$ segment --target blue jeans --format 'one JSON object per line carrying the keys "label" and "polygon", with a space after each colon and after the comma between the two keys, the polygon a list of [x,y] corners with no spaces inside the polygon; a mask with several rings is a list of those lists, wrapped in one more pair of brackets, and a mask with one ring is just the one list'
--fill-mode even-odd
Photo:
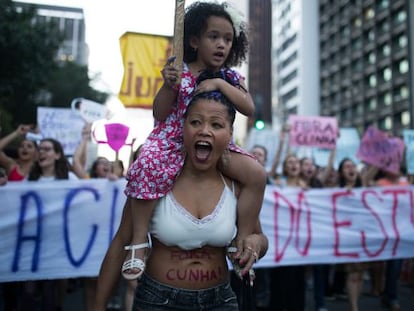
{"label": "blue jeans", "polygon": [[400,276],[402,265],[403,259],[394,259],[386,261],[385,282],[384,296],[388,303],[394,303],[398,302],[398,284]]}
{"label": "blue jeans", "polygon": [[326,290],[325,286],[328,275],[329,269],[329,265],[321,264],[317,265],[313,265],[313,271],[314,299],[316,310],[320,308],[324,308],[325,306],[325,294]]}
{"label": "blue jeans", "polygon": [[217,286],[212,288],[197,290],[191,290],[176,288],[158,282],[144,273],[140,280],[135,292],[135,296],[133,308],[134,311],[182,310],[192,310],[197,311],[201,310],[220,311],[238,311],[238,307],[237,298],[231,287],[229,282]]}

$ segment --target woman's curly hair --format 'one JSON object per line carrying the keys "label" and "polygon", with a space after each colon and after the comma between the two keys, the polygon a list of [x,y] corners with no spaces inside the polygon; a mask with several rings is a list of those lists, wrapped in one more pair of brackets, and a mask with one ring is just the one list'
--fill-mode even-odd
{"label": "woman's curly hair", "polygon": [[248,49],[248,41],[246,27],[244,23],[240,25],[240,28],[238,32],[235,31],[233,22],[230,15],[226,10],[227,4],[225,3],[199,2],[195,2],[187,7],[184,19],[184,62],[189,63],[195,61],[197,57],[197,51],[192,48],[190,44],[191,39],[195,37],[200,37],[202,33],[206,30],[208,25],[207,21],[210,16],[222,17],[229,21],[233,25],[234,36],[232,46],[229,55],[225,62],[224,66],[228,67],[239,66],[246,60]]}

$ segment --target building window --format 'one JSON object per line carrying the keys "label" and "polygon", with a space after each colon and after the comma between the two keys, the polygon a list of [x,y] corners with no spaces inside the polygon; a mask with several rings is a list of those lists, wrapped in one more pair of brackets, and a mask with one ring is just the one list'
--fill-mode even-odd
{"label": "building window", "polygon": [[360,28],[362,25],[361,19],[358,17],[356,17],[353,22],[353,26],[356,28]]}
{"label": "building window", "polygon": [[374,87],[376,87],[377,83],[377,79],[374,73],[372,76],[371,74],[368,78],[368,82],[369,86],[373,88]]}
{"label": "building window", "polygon": [[409,126],[410,124],[410,113],[409,111],[405,111],[401,113],[401,124],[405,127]]}
{"label": "building window", "polygon": [[399,88],[399,95],[400,95],[402,99],[408,99],[409,97],[409,89],[408,87],[404,85]]}
{"label": "building window", "polygon": [[372,28],[371,30],[369,30],[366,36],[368,41],[373,42],[375,39],[375,32]]}
{"label": "building window", "polygon": [[389,0],[379,0],[378,7],[380,9],[385,9],[389,7]]}
{"label": "building window", "polygon": [[370,52],[368,55],[368,63],[374,65],[376,62],[376,53],[374,52]]}
{"label": "building window", "polygon": [[407,60],[405,59],[404,59],[399,62],[399,72],[402,74],[404,74],[408,72],[409,70],[409,64]]}
{"label": "building window", "polygon": [[374,18],[375,16],[375,12],[373,8],[372,7],[368,7],[365,11],[365,20],[368,21]]}
{"label": "building window", "polygon": [[357,114],[358,116],[362,116],[363,114],[363,106],[360,102],[357,106]]}
{"label": "building window", "polygon": [[73,39],[74,21],[73,19],[65,19],[65,39],[67,40],[71,40]]}
{"label": "building window", "polygon": [[389,44],[384,44],[381,48],[381,54],[385,57],[389,56],[391,53],[391,48]]}
{"label": "building window", "polygon": [[385,117],[385,118],[380,120],[380,124],[379,125],[381,129],[386,130],[390,130],[392,129],[393,121],[392,123],[392,118],[389,116]]}
{"label": "building window", "polygon": [[394,23],[397,24],[401,24],[405,22],[407,18],[407,13],[404,11],[399,11],[394,17]]}
{"label": "building window", "polygon": [[392,102],[392,96],[390,92],[386,92],[383,96],[382,100],[385,106],[390,106]]}
{"label": "building window", "polygon": [[360,38],[356,38],[356,39],[352,41],[352,50],[356,51],[361,49],[361,40]]}
{"label": "building window", "polygon": [[383,80],[386,82],[390,81],[392,78],[392,70],[390,68],[386,67],[387,68],[384,68],[382,72]]}
{"label": "building window", "polygon": [[357,59],[356,61],[352,63],[352,68],[353,72],[361,72],[362,70],[362,61],[361,59]]}
{"label": "building window", "polygon": [[345,25],[345,26],[341,28],[341,34],[342,38],[346,38],[349,37],[350,33],[350,29],[349,29],[348,25]]}
{"label": "building window", "polygon": [[398,45],[400,48],[404,48],[406,47],[408,43],[407,36],[405,35],[401,35],[398,39]]}
{"label": "building window", "polygon": [[386,20],[382,22],[379,26],[380,32],[384,32],[385,33],[389,32],[390,28],[389,22]]}
{"label": "building window", "polygon": [[375,97],[373,97],[368,100],[368,104],[367,104],[369,112],[370,111],[375,111],[377,108],[377,101]]}

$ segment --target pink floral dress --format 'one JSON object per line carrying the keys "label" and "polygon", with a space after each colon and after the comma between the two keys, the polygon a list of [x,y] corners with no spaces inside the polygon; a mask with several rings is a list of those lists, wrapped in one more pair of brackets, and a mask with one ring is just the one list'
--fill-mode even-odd
{"label": "pink floral dress", "polygon": [[[184,63],[180,88],[178,93],[177,104],[172,110],[170,114],[165,121],[156,123],[154,128],[146,140],[138,157],[128,170],[127,175],[128,182],[124,191],[126,195],[134,198],[147,200],[158,199],[166,195],[172,188],[174,182],[183,167],[185,158],[182,148],[183,142],[183,126],[184,120],[183,116],[190,101],[196,84],[197,77],[191,74],[187,65]],[[225,69],[225,74],[237,83],[243,78],[240,74],[231,69]],[[229,150],[244,154],[248,154],[233,143],[229,143]]]}

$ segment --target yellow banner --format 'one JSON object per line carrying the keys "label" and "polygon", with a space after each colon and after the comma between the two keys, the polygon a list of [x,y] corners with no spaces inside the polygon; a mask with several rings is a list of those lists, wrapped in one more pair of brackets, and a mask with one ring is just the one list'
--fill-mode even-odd
{"label": "yellow banner", "polygon": [[142,108],[152,109],[153,99],[160,88],[163,82],[161,71],[171,53],[171,41],[170,37],[154,35],[128,32],[120,37],[120,43],[124,69],[124,74],[120,91],[118,96],[125,107]]}

